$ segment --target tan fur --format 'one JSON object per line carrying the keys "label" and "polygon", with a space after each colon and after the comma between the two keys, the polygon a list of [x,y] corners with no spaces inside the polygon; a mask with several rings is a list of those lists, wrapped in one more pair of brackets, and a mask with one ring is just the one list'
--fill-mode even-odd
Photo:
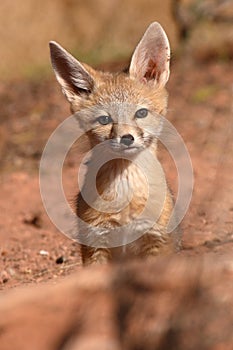
{"label": "tan fur", "polygon": [[[57,78],[62,87],[65,94],[71,105],[72,112],[76,113],[82,127],[87,135],[92,148],[106,140],[119,139],[126,134],[133,135],[136,145],[143,150],[150,150],[157,160],[157,138],[153,135],[154,131],[160,129],[160,120],[156,115],[165,115],[167,110],[167,93],[165,87],[169,74],[169,52],[168,41],[160,26],[155,23],[150,26],[135,51],[131,64],[129,75],[122,73],[116,74],[104,73],[96,71],[85,64],[75,63],[74,58],[55,43],[51,43],[51,51],[52,61]],[[113,159],[104,164],[97,174],[96,185],[99,196],[94,198],[91,204],[86,203],[81,193],[77,197],[77,216],[93,227],[110,229],[116,227],[121,227],[137,219],[143,211],[147,201],[148,184],[144,174],[133,161],[122,159]],[[145,257],[171,253],[177,248],[177,235],[167,233],[167,227],[173,208],[173,201],[169,190],[166,184],[164,201],[161,213],[156,224],[137,240],[123,247],[111,248],[101,248],[101,241],[99,248],[82,245],[81,249],[83,263],[87,265],[95,263],[104,263],[112,259],[118,259],[124,255]],[[113,201],[116,197],[117,188],[122,184],[123,178],[125,182],[122,192],[126,192],[132,189],[132,197],[130,203],[120,210],[109,212],[93,209],[102,198],[106,201]],[[112,116],[113,122],[106,125],[100,125],[94,119],[102,114]],[[149,112],[147,118],[134,119],[135,112],[141,108],[146,108]],[[70,75],[66,73],[69,68],[63,66],[66,59],[77,67]],[[88,188],[92,180],[90,168],[85,180],[84,188]],[[153,171],[153,167],[147,164],[149,174]],[[95,154],[93,154],[90,164],[95,161]],[[156,49],[151,45],[154,37]],[[76,74],[78,79],[74,82],[72,78]],[[152,193],[154,198],[158,197],[158,193]],[[64,57],[63,61],[59,61],[59,57]],[[143,54],[147,49],[148,55]]]}

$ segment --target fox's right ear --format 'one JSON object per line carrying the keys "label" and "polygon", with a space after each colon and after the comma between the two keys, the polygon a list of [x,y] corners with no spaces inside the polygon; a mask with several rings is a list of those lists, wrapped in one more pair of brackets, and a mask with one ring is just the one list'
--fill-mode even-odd
{"label": "fox's right ear", "polygon": [[54,41],[49,42],[50,49],[51,61],[56,77],[62,88],[62,90],[65,95],[70,103],[72,104],[76,101],[78,97],[86,97],[93,91],[94,87],[94,80],[90,73],[86,69],[83,65],[64,49],[60,45]]}

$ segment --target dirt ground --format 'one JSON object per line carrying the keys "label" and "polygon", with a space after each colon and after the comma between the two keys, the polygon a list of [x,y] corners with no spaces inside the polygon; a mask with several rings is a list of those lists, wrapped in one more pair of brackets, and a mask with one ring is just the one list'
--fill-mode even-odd
{"label": "dirt ground", "polygon": [[[69,108],[53,76],[42,81],[13,81],[6,83],[0,83],[0,103],[1,107],[0,122],[0,194],[0,289],[7,289],[26,284],[36,284],[48,281],[54,283],[70,273],[81,271],[80,258],[78,245],[60,233],[52,224],[46,214],[41,201],[38,180],[38,171],[41,154],[47,139],[56,126],[69,115]],[[195,181],[192,201],[188,212],[182,223],[183,241],[183,249],[180,254],[184,256],[197,256],[210,255],[223,257],[233,252],[233,206],[232,195],[233,187],[232,178],[233,140],[232,136],[233,126],[233,102],[232,63],[222,62],[215,62],[207,64],[197,64],[186,59],[173,61],[171,77],[168,88],[170,94],[168,119],[172,122],[182,136],[190,153],[193,165]],[[76,195],[76,172],[79,160],[78,154],[72,153],[64,168],[64,183],[69,199]],[[171,187],[175,187],[176,179],[175,168],[169,157],[164,157],[164,164]],[[115,70],[122,64],[111,65]]]}

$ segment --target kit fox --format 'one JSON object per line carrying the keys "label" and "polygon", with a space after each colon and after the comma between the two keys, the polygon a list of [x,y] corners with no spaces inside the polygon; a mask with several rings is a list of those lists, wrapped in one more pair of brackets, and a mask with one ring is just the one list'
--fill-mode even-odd
{"label": "kit fox", "polygon": [[[93,178],[92,174],[93,164],[105,154],[113,154],[98,171],[96,178],[97,193],[89,193],[89,202],[84,199],[82,191],[78,194],[76,204],[77,216],[90,226],[79,228],[79,236],[83,237],[81,251],[83,264],[104,263],[121,256],[123,251],[126,256],[137,256],[144,257],[170,253],[174,251],[179,245],[176,233],[167,233],[167,227],[173,208],[173,200],[165,180],[164,196],[160,195],[163,186],[154,171],[153,164],[147,156],[148,152],[157,160],[157,139],[162,127],[160,116],[165,116],[167,109],[167,93],[165,87],[169,77],[170,46],[166,35],[159,23],[155,22],[150,25],[133,53],[128,73],[111,74],[97,71],[85,64],[81,63],[54,41],[50,42],[51,59],[56,77],[81,126],[86,133],[93,151],[92,156],[87,165],[88,169],[83,187],[84,191],[93,188]],[[151,227],[146,225],[146,219],[141,215],[148,200],[148,191],[153,203],[150,209],[157,218]],[[110,234],[113,229],[117,229],[115,235],[121,236],[121,227],[123,232],[122,241],[124,248],[110,243]],[[144,176],[143,171],[135,162],[140,158],[147,173],[153,179],[149,181],[151,187],[148,189],[148,179]],[[124,206],[119,208],[117,204],[131,196],[130,201]],[[135,241],[127,239],[127,235],[134,238],[134,232],[137,238]],[[159,204],[162,209],[157,215]],[[102,144],[102,148],[95,147]]]}

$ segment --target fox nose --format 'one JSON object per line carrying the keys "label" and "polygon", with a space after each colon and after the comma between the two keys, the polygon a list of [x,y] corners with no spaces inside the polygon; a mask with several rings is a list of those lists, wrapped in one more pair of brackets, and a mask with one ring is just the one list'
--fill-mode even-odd
{"label": "fox nose", "polygon": [[125,134],[127,135],[123,135],[121,138],[120,143],[125,144],[123,145],[130,146],[134,141],[134,137],[130,134]]}

